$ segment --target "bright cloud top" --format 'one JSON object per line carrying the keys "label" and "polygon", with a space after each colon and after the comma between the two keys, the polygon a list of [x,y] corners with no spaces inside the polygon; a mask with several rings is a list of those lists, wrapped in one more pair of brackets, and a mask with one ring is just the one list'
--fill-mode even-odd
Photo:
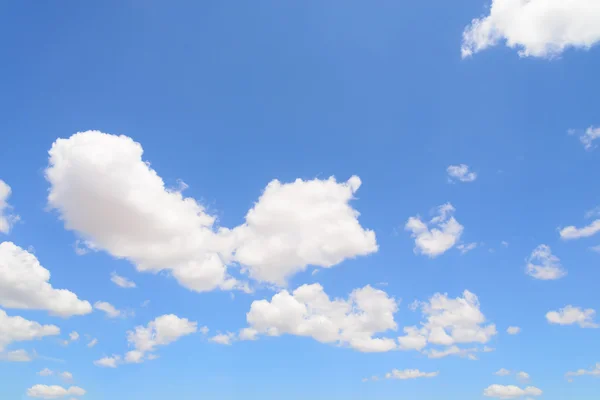
{"label": "bright cloud top", "polygon": [[415,252],[423,254],[432,258],[437,257],[456,245],[462,235],[463,227],[453,216],[455,209],[449,202],[437,208],[438,215],[433,218],[427,223],[423,222],[419,216],[410,217],[405,226],[405,230],[410,231],[415,240]]}
{"label": "bright cloud top", "polygon": [[10,242],[1,242],[0,247],[0,306],[16,309],[28,309],[47,310],[50,314],[65,317],[88,314],[93,310],[89,302],[78,299],[77,295],[67,289],[54,289],[50,283],[50,272],[42,266],[34,255]]}
{"label": "bright cloud top", "polygon": [[447,172],[449,177],[449,181],[452,182],[458,181],[467,183],[468,182],[472,182],[476,180],[477,176],[475,172],[470,171],[469,167],[465,164],[461,164],[459,165],[451,165],[447,167]]}
{"label": "bright cloud top", "polygon": [[451,299],[445,294],[436,293],[429,301],[420,304],[424,320],[419,328],[415,326],[404,328],[406,335],[398,338],[401,350],[421,350],[428,345],[444,346],[445,350],[432,349],[426,352],[430,358],[440,358],[450,355],[469,356],[474,359],[473,353],[479,351],[477,348],[461,349],[456,345],[474,343],[486,344],[497,334],[496,326],[492,324],[486,324],[486,318],[480,310],[480,304],[477,295],[465,290],[462,297]]}
{"label": "bright cloud top", "polygon": [[542,244],[535,248],[527,260],[526,273],[536,279],[545,280],[554,280],[559,279],[567,275],[566,271],[562,266],[558,257],[552,254],[551,249],[549,246]]}
{"label": "bright cloud top", "polygon": [[226,290],[247,287],[229,275],[226,265],[236,262],[253,278],[282,285],[288,277],[310,265],[330,267],[346,259],[375,252],[377,248],[374,232],[363,229],[358,222],[358,214],[348,203],[360,185],[360,178],[352,177],[347,183],[337,183],[335,179],[304,181],[300,180],[287,184],[274,181],[269,184],[258,201],[246,216],[246,223],[231,230],[215,227],[215,219],[195,199],[183,197],[180,189],[167,189],[163,181],[142,157],[143,147],[127,136],[116,136],[93,131],[74,134],[68,139],[59,139],[52,145],[46,176],[51,185],[48,201],[50,206],[58,210],[68,229],[78,232],[89,247],[105,250],[115,257],[128,259],[141,271],[156,272],[169,269],[181,285],[199,292],[220,288]]}
{"label": "bright cloud top", "polygon": [[12,226],[15,222],[19,220],[19,216],[17,215],[8,213],[11,208],[7,201],[10,196],[12,191],[9,185],[2,180],[0,180],[0,233],[8,234]]}
{"label": "bright cloud top", "polygon": [[25,319],[19,316],[8,316],[6,312],[0,309],[0,352],[2,352],[5,348],[7,346],[14,342],[29,341],[42,338],[46,336],[60,335],[60,330],[57,326],[51,325],[42,325],[36,322]]}
{"label": "bright cloud top", "polygon": [[284,290],[274,295],[270,301],[264,300],[254,301],[247,316],[251,331],[244,332],[251,337],[253,332],[273,336],[288,334],[311,337],[321,343],[334,343],[350,347],[363,352],[382,352],[391,350],[398,347],[393,339],[375,337],[376,334],[398,329],[393,317],[398,309],[397,302],[383,291],[367,286],[353,291],[347,299],[330,299],[320,284],[302,285],[292,293]]}
{"label": "bright cloud top", "polygon": [[76,386],[72,386],[68,388],[56,385],[51,386],[38,384],[39,385],[35,385],[27,390],[27,396],[35,398],[50,399],[56,399],[63,398],[69,396],[84,396],[87,392],[81,388]]}
{"label": "bright cloud top", "polygon": [[546,58],[559,55],[568,48],[588,49],[600,41],[600,3],[595,0],[492,0],[489,15],[481,18],[474,19],[464,32],[461,52],[463,57],[467,57],[505,41],[506,45],[511,48],[517,48],[521,57],[542,57]]}
{"label": "bright cloud top", "polygon": [[438,376],[440,372],[423,372],[417,369],[411,369],[401,370],[395,369],[385,375],[386,379],[394,379],[403,380],[423,378],[432,378]]}
{"label": "bright cloud top", "polygon": [[574,307],[569,305],[557,311],[551,311],[546,314],[546,318],[549,323],[561,325],[571,325],[576,324],[583,328],[598,328],[599,326],[594,320],[596,311],[592,309],[582,309],[578,307]]}
{"label": "bright cloud top", "polygon": [[522,388],[512,385],[506,385],[493,384],[486,388],[483,393],[484,396],[489,397],[501,399],[514,399],[523,397],[528,396],[541,396],[543,392],[539,388],[531,386],[526,387]]}

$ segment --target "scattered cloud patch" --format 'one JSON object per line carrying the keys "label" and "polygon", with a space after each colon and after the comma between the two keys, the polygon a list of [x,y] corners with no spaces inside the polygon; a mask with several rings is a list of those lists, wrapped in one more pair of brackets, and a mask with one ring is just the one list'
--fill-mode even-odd
{"label": "scattered cloud patch", "polygon": [[594,320],[596,311],[592,309],[582,309],[578,307],[574,307],[569,305],[557,311],[551,311],[546,314],[546,319],[550,324],[567,325],[572,325],[576,324],[583,328],[598,328],[599,326]]}
{"label": "scattered cloud patch", "polygon": [[232,341],[235,340],[235,334],[230,332],[222,334],[221,333],[209,338],[209,341],[219,344],[226,345],[231,345]]}
{"label": "scattered cloud patch", "polygon": [[596,363],[594,367],[593,365],[590,369],[580,369],[576,371],[571,372],[567,372],[565,376],[568,378],[583,376],[587,376],[585,375],[591,376],[600,377],[600,363]]}
{"label": "scattered cloud patch", "polygon": [[501,369],[495,372],[494,375],[501,376],[506,376],[511,375],[511,371],[508,370],[504,368],[501,368]]}
{"label": "scattered cloud patch", "polygon": [[516,326],[511,326],[507,328],[507,333],[511,335],[516,335],[520,333],[521,332],[521,328]]}
{"label": "scattered cloud patch", "polygon": [[56,385],[51,386],[38,384],[39,385],[35,385],[27,390],[27,396],[29,397],[45,399],[58,399],[63,398],[69,396],[84,396],[87,392],[81,388],[76,386],[72,386],[68,388]]}
{"label": "scattered cloud patch", "polygon": [[111,272],[111,281],[118,286],[122,288],[136,288],[136,284],[132,281],[126,278],[119,275],[115,272]]}
{"label": "scattered cloud patch", "polygon": [[19,216],[15,214],[11,214],[10,212],[12,208],[7,201],[10,196],[12,192],[11,187],[2,180],[0,180],[0,233],[8,234],[15,223],[20,220]]}
{"label": "scattered cloud patch", "polygon": [[592,236],[600,232],[600,219],[596,219],[588,225],[584,227],[580,228],[573,226],[568,226],[560,230],[560,237],[565,240],[570,240],[583,238]]}
{"label": "scattered cloud patch", "polygon": [[91,348],[98,344],[98,339],[96,338],[92,339],[87,345],[88,348]]}
{"label": "scattered cloud patch", "polygon": [[474,19],[464,30],[461,52],[463,59],[467,57],[503,42],[510,48],[517,49],[520,57],[531,57],[550,58],[558,56],[568,48],[589,49],[600,41],[600,8],[595,0],[572,0],[568,2],[561,0],[492,0],[489,15]]}
{"label": "scattered cloud patch", "polygon": [[449,202],[437,208],[437,215],[427,223],[423,222],[419,216],[410,217],[405,226],[405,230],[410,231],[413,238],[415,238],[415,253],[423,254],[433,258],[437,257],[456,245],[462,235],[463,227],[453,216],[455,209]]}
{"label": "scattered cloud patch", "polygon": [[50,272],[41,266],[36,256],[11,242],[1,242],[0,247],[0,306],[15,309],[23,309],[46,310],[52,315],[64,317],[89,314],[92,310],[90,303],[79,299],[75,293],[65,289],[54,289],[50,283]]}
{"label": "scattered cloud patch", "polygon": [[128,313],[117,309],[111,304],[107,302],[106,302],[99,301],[94,304],[94,308],[103,312],[106,313],[107,317],[111,318],[115,318],[126,317]]}
{"label": "scattered cloud patch", "polygon": [[535,248],[527,260],[526,273],[536,279],[545,280],[554,280],[562,278],[568,274],[562,266],[558,257],[552,254],[550,246],[543,244]]}
{"label": "scattered cloud patch", "polygon": [[94,365],[99,366],[97,367],[112,368],[116,368],[119,363],[120,363],[121,359],[122,358],[118,355],[114,355],[110,357],[104,357],[98,360],[94,361]]}
{"label": "scattered cloud patch", "polygon": [[457,246],[457,249],[462,253],[460,254],[465,254],[470,251],[476,248],[477,247],[477,243],[473,242],[471,243],[465,244],[461,244]]}
{"label": "scattered cloud patch", "polygon": [[48,336],[60,335],[60,330],[57,326],[51,325],[42,325],[36,322],[25,319],[19,316],[8,316],[6,312],[0,309],[0,352],[4,351],[5,347],[14,342],[29,341],[39,339]]}
{"label": "scattered cloud patch", "polygon": [[28,362],[32,361],[34,357],[25,350],[21,349],[5,352],[0,351],[0,361],[15,362]]}
{"label": "scattered cloud patch", "polygon": [[417,369],[409,369],[401,370],[395,369],[385,375],[386,379],[392,379],[405,380],[423,378],[432,378],[438,376],[440,372],[423,372]]}
{"label": "scattered cloud patch", "polygon": [[466,183],[475,181],[477,177],[476,173],[469,170],[469,166],[465,164],[458,165],[451,165],[447,167],[448,179],[451,184],[457,181],[464,182]]}
{"label": "scattered cloud patch", "polygon": [[529,396],[541,396],[543,392],[538,388],[531,386],[526,387],[522,388],[512,385],[503,385],[493,384],[484,390],[483,395],[487,397],[502,399],[514,399]]}

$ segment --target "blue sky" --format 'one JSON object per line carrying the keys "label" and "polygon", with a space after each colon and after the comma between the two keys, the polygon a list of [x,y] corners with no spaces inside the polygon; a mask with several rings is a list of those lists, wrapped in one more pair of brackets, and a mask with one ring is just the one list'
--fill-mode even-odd
{"label": "blue sky", "polygon": [[[2,4],[0,39],[4,53],[0,103],[0,282],[0,398],[151,399],[437,399],[531,398],[592,400],[599,394],[600,357],[597,283],[600,194],[592,173],[600,167],[597,66],[600,62],[600,10],[593,0],[573,0],[566,9],[558,0],[507,1],[469,0],[458,2],[265,1],[248,3],[143,1],[51,4],[16,2]],[[110,279],[115,274],[135,282],[135,288],[121,288]]]}

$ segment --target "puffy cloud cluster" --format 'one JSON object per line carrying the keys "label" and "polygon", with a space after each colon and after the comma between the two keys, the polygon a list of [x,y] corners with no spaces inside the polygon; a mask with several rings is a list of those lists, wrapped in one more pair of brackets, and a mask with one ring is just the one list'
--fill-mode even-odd
{"label": "puffy cloud cluster", "polygon": [[81,388],[76,386],[72,386],[68,388],[65,388],[61,386],[55,385],[50,386],[46,385],[37,384],[27,390],[27,396],[35,398],[48,399],[56,399],[63,398],[69,396],[84,396],[87,392]]}
{"label": "puffy cloud cluster", "polygon": [[[420,327],[413,326],[404,328],[405,335],[398,338],[401,350],[422,350],[428,345],[444,346],[442,350],[432,349],[425,352],[431,358],[438,358],[453,355],[465,356],[471,358],[476,357],[472,354],[481,350],[477,348],[461,348],[457,345],[477,343],[482,344],[488,343],[497,332],[495,324],[486,324],[486,318],[480,309],[480,305],[477,295],[465,290],[462,297],[450,298],[445,294],[436,293],[428,302],[419,303],[424,319]],[[486,352],[492,350],[486,347],[482,351]]]}
{"label": "puffy cloud cluster", "polygon": [[[0,309],[0,353],[4,351],[5,347],[14,342],[29,341],[42,338],[46,336],[60,335],[60,330],[57,326],[51,325],[42,325],[36,322],[25,319],[19,316],[9,316],[5,311]],[[17,356],[17,354],[13,354],[13,356]]]}
{"label": "puffy cloud cluster", "polygon": [[520,57],[542,57],[546,58],[556,56],[569,48],[588,49],[600,41],[600,2],[593,0],[492,0],[489,15],[473,20],[463,33],[462,56],[467,57],[504,41],[509,48],[518,48]]}
{"label": "puffy cloud cluster", "polygon": [[169,270],[179,283],[192,290],[199,291],[239,289],[248,290],[246,285],[228,274],[227,266],[236,262],[254,279],[284,285],[287,278],[311,265],[329,268],[346,259],[375,252],[377,248],[374,232],[362,228],[358,221],[358,213],[349,204],[360,185],[360,179],[354,176],[346,183],[338,183],[334,179],[305,181],[301,180],[286,184],[276,181],[270,183],[258,201],[246,216],[245,223],[232,229],[216,227],[214,216],[208,214],[203,206],[194,199],[181,195],[184,188],[170,189],[144,159],[142,146],[128,137],[111,135],[95,131],[74,134],[68,139],[59,139],[52,145],[46,176],[51,186],[48,198],[49,205],[58,211],[67,229],[76,231],[90,248],[106,251],[115,257],[131,260],[139,271]]}
{"label": "puffy cloud cluster", "polygon": [[469,166],[465,164],[461,164],[459,165],[451,165],[447,167],[447,172],[449,177],[448,179],[450,183],[457,181],[464,182],[466,183],[475,181],[478,175],[474,172],[470,171]]}
{"label": "puffy cloud cluster", "polygon": [[116,368],[118,364],[123,361],[126,363],[140,363],[148,359],[153,359],[157,356],[151,353],[159,346],[164,346],[176,341],[182,337],[197,332],[197,322],[192,322],[185,318],[181,318],[172,314],[160,316],[149,322],[147,326],[138,326],[132,331],[127,331],[127,339],[130,345],[134,347],[134,350],[128,351],[123,358],[117,355],[110,357],[105,357],[95,361],[94,364],[101,367]]}
{"label": "puffy cloud cluster", "polygon": [[427,223],[422,221],[419,216],[410,217],[405,226],[405,230],[410,231],[415,240],[415,252],[423,254],[432,258],[437,257],[456,245],[462,235],[463,227],[453,216],[455,208],[449,203],[437,207],[438,214]]}
{"label": "puffy cloud cluster", "polygon": [[543,391],[536,387],[530,386],[523,388],[517,386],[511,385],[505,385],[493,384],[486,388],[483,393],[484,396],[489,397],[501,399],[514,399],[523,397],[528,396],[541,396]]}
{"label": "puffy cloud cluster", "polygon": [[397,325],[393,318],[398,309],[397,302],[383,291],[367,286],[353,291],[347,299],[330,299],[320,284],[302,285],[290,294],[286,289],[274,295],[270,301],[266,300],[254,301],[247,315],[247,321],[250,327],[243,334],[252,339],[258,334],[277,336],[288,334],[311,337],[321,343],[334,343],[350,347],[363,352],[382,352],[394,349],[398,346],[393,339],[374,336],[389,330],[397,330]]}
{"label": "puffy cloud cluster", "polygon": [[19,216],[8,212],[12,209],[11,208],[7,201],[10,196],[12,191],[9,185],[2,180],[0,180],[0,233],[8,234],[13,224],[19,220]]}
{"label": "puffy cloud cluster", "polygon": [[54,289],[50,283],[50,272],[41,266],[37,258],[32,254],[11,242],[1,242],[0,247],[0,306],[16,309],[28,309],[47,310],[50,314],[65,317],[88,314],[93,310],[90,303],[79,299],[75,293],[65,289]]}
{"label": "puffy cloud cluster", "polygon": [[547,321],[552,324],[565,325],[571,325],[576,324],[583,328],[598,328],[600,325],[594,321],[596,311],[592,309],[582,309],[578,307],[574,307],[569,305],[557,311],[551,311],[546,314]]}
{"label": "puffy cloud cluster", "polygon": [[559,279],[567,275],[567,271],[562,266],[558,257],[552,254],[550,246],[543,244],[535,248],[527,260],[526,273],[536,279],[545,280],[554,280]]}
{"label": "puffy cloud cluster", "polygon": [[594,366],[587,370],[585,369],[580,369],[576,371],[566,373],[566,377],[570,377],[585,376],[585,375],[592,376],[596,376],[596,377],[600,376],[600,363],[596,363],[595,366]]}

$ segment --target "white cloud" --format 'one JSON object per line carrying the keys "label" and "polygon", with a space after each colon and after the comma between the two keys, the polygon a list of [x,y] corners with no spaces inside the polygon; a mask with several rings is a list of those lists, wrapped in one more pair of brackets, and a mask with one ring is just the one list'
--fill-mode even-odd
{"label": "white cloud", "polygon": [[65,317],[88,314],[92,311],[90,303],[79,299],[73,292],[63,289],[54,289],[50,283],[50,272],[41,265],[35,256],[11,242],[1,242],[0,247],[0,306],[16,309],[28,309],[47,310],[50,314]]}
{"label": "white cloud", "polygon": [[432,378],[438,376],[440,372],[422,372],[417,369],[409,369],[401,370],[395,369],[385,375],[386,379],[395,379],[404,380],[422,378]]}
{"label": "white cloud", "polygon": [[283,290],[273,296],[271,301],[265,300],[254,301],[246,317],[254,337],[257,333],[275,336],[286,334],[311,337],[321,343],[335,343],[353,348],[363,352],[382,352],[398,348],[393,339],[373,337],[377,334],[390,330],[396,330],[397,326],[394,320],[394,315],[398,309],[397,302],[383,291],[367,286],[353,291],[347,299],[330,299],[319,283],[299,287],[293,293]]}
{"label": "white cloud", "polygon": [[523,371],[521,371],[516,374],[517,379],[522,382],[528,382],[530,378],[530,375],[527,373]]}
{"label": "white cloud", "polygon": [[70,340],[73,341],[77,341],[79,339],[79,335],[78,332],[74,331],[69,334],[69,335]]}
{"label": "white cloud", "polygon": [[461,244],[457,246],[457,249],[462,253],[460,254],[465,254],[470,251],[476,248],[477,247],[477,243],[473,242],[471,243],[465,244]]}
{"label": "white cloud", "polygon": [[119,275],[115,272],[111,272],[111,281],[121,288],[136,288],[136,284],[132,281],[126,278]]}
{"label": "white cloud", "polygon": [[119,363],[120,363],[121,359],[121,357],[117,355],[113,355],[112,357],[104,357],[98,360],[94,361],[94,365],[101,367],[110,368],[116,368]]}
{"label": "white cloud", "polygon": [[527,260],[526,273],[536,279],[545,280],[553,280],[562,278],[568,274],[562,266],[558,257],[553,255],[549,246],[542,244],[535,248]]}
{"label": "white cloud", "polygon": [[493,374],[500,376],[506,376],[511,375],[511,371],[508,370],[504,368],[502,368]]}
{"label": "white cloud", "polygon": [[507,328],[507,333],[511,335],[515,335],[520,333],[521,332],[521,328],[516,326],[511,326]]}
{"label": "white cloud", "polygon": [[37,375],[44,376],[50,376],[54,374],[55,373],[51,370],[47,368],[45,368],[37,373],[39,374]]}
{"label": "white cloud", "polygon": [[557,311],[551,311],[546,314],[546,318],[550,324],[569,325],[576,324],[583,328],[599,328],[598,324],[593,321],[596,313],[594,309],[583,309],[569,305],[567,306]]}
{"label": "white cloud", "polygon": [[198,331],[204,335],[208,334],[209,330],[210,329],[206,326],[203,326],[199,328]]}
{"label": "white cloud", "polygon": [[248,268],[251,277],[283,286],[289,277],[305,269],[309,265],[327,268],[334,266],[347,259],[376,252],[378,248],[374,231],[362,229],[358,219],[359,213],[350,206],[349,202],[354,199],[354,194],[362,184],[358,176],[354,176],[344,183],[338,183],[333,177],[326,180],[297,180],[292,183],[283,184],[276,180],[269,183],[260,198],[246,216],[246,223],[233,230],[232,234],[235,239],[235,260]]}
{"label": "white cloud", "polygon": [[17,362],[31,362],[33,358],[26,350],[20,349],[12,351],[4,352],[0,352],[0,361]]}
{"label": "white cloud", "polygon": [[596,363],[595,366],[594,366],[587,370],[584,369],[580,369],[576,371],[566,373],[566,377],[572,377],[588,375],[591,376],[596,376],[596,377],[600,376],[600,363]]}
{"label": "white cloud", "polygon": [[69,387],[68,389],[57,385],[47,386],[49,385],[43,385],[37,384],[27,390],[27,396],[36,398],[49,399],[56,399],[63,398],[69,396],[81,396],[85,395],[86,391],[80,387],[74,386]]}
{"label": "white cloud", "polygon": [[484,390],[483,394],[487,397],[491,397],[501,399],[513,399],[528,396],[538,396],[542,395],[542,390],[533,386],[529,386],[523,389],[519,387],[512,385],[503,385],[493,384]]}
{"label": "white cloud", "polygon": [[87,347],[91,348],[95,346],[98,342],[98,339],[96,338],[92,339],[87,345]]}
{"label": "white cloud", "polygon": [[491,8],[488,16],[475,19],[466,28],[463,34],[462,56],[467,57],[505,41],[508,47],[518,49],[520,57],[539,57],[548,58],[559,55],[568,48],[588,49],[600,41],[600,4],[595,0],[492,0]]}
{"label": "white cloud", "polygon": [[428,344],[446,347],[442,350],[432,349],[425,352],[430,358],[438,358],[453,355],[474,358],[474,353],[480,351],[476,348],[464,349],[457,346],[459,344],[477,343],[484,344],[490,341],[497,332],[494,324],[486,324],[486,318],[480,309],[480,305],[477,295],[465,290],[462,297],[458,297],[454,299],[448,298],[447,294],[436,293],[428,302],[419,303],[425,321],[421,323],[421,328],[415,327],[404,328],[406,335],[398,339],[402,349],[413,349],[418,350],[424,348]]}
{"label": "white cloud", "polygon": [[586,129],[586,131],[580,136],[580,140],[586,150],[591,150],[595,147],[593,143],[596,140],[600,138],[600,127],[593,127],[591,126]]}
{"label": "white cloud", "polygon": [[600,219],[596,219],[588,225],[582,228],[578,228],[574,226],[568,226],[560,230],[560,234],[561,238],[565,240],[569,240],[583,238],[592,236],[599,232],[600,232]]}
{"label": "white cloud", "polygon": [[8,316],[6,312],[0,309],[0,353],[4,350],[6,346],[14,342],[29,341],[42,338],[46,336],[52,336],[60,334],[60,330],[57,326],[51,325],[42,325],[36,322],[25,319],[19,316]]}
{"label": "white cloud", "polygon": [[432,258],[437,257],[456,245],[462,235],[463,227],[452,215],[455,209],[449,202],[437,208],[438,215],[426,223],[421,220],[419,216],[410,217],[405,225],[405,229],[410,231],[415,240],[415,252],[423,254]]}
{"label": "white cloud", "polygon": [[222,334],[218,334],[210,338],[209,337],[209,341],[220,344],[225,345],[231,345],[232,341],[235,340],[235,334],[228,332],[229,333]]}
{"label": "white cloud", "polygon": [[68,139],[59,139],[53,144],[46,176],[51,185],[48,201],[50,206],[58,210],[66,228],[78,232],[93,248],[105,250],[115,257],[128,259],[141,271],[156,272],[167,269],[184,287],[201,292],[219,288],[248,290],[247,286],[228,275],[227,265],[237,263],[255,279],[282,284],[286,278],[310,265],[330,267],[346,259],[375,252],[377,248],[374,232],[363,229],[358,222],[358,214],[348,203],[360,185],[360,179],[354,176],[346,183],[337,183],[334,179],[305,181],[300,180],[287,184],[274,181],[269,184],[255,206],[248,212],[245,223],[233,229],[216,228],[215,221],[195,199],[182,197],[181,189],[167,189],[163,181],[142,157],[143,150],[140,144],[125,136],[114,136],[95,131],[75,134]]}
{"label": "white cloud", "polygon": [[0,180],[0,233],[8,234],[13,224],[17,222],[21,218],[17,215],[8,213],[12,207],[8,204],[7,200],[10,196],[12,192],[10,186],[6,184],[3,180]]}
{"label": "white cloud", "polygon": [[111,304],[107,302],[98,301],[94,304],[94,308],[101,311],[105,312],[106,314],[109,318],[113,318],[126,317],[127,313],[123,311],[117,309]]}
{"label": "white cloud", "polygon": [[472,182],[476,180],[477,176],[476,172],[469,171],[469,167],[465,164],[458,165],[451,165],[447,167],[447,171],[449,178],[448,178],[450,182],[460,181],[463,182]]}
{"label": "white cloud", "polygon": [[240,331],[238,336],[239,340],[246,341],[248,341],[257,340],[259,332],[254,329],[250,328],[245,328],[241,330]]}

